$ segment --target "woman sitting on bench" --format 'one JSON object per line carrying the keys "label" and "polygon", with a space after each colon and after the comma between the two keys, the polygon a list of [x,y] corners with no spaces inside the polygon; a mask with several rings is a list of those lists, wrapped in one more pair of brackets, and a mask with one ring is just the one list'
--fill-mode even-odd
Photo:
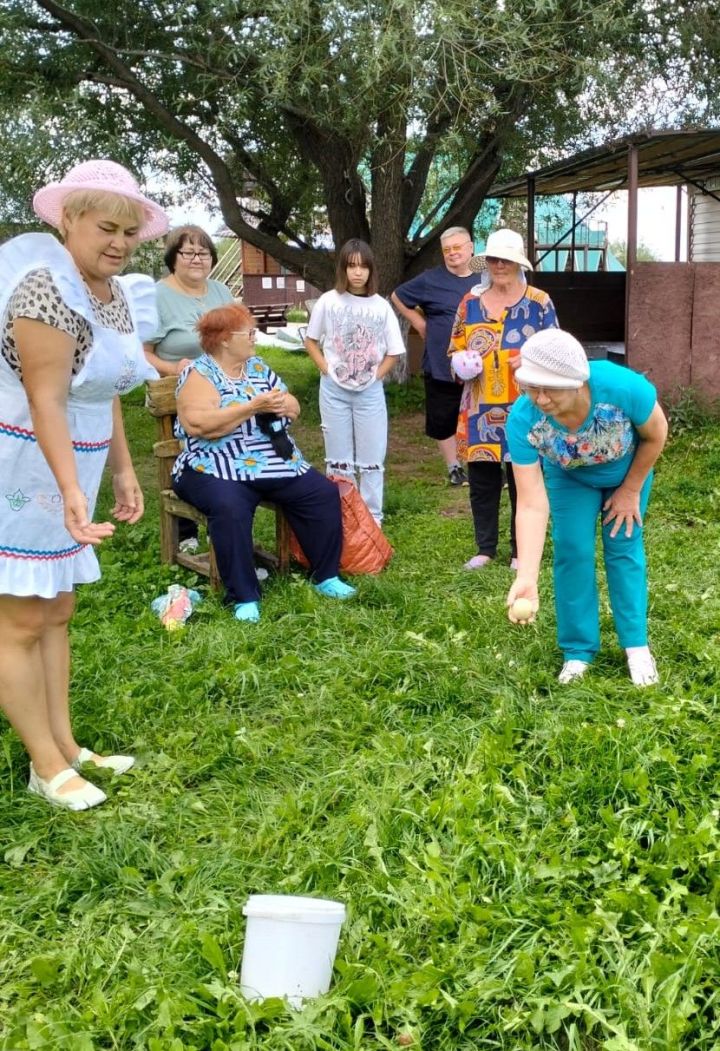
{"label": "woman sitting on bench", "polygon": [[299,404],[272,369],[255,354],[255,330],[251,313],[242,305],[234,304],[209,310],[196,324],[203,353],[181,373],[177,394],[178,436],[186,443],[173,468],[173,488],[180,497],[205,513],[227,599],[239,621],[258,621],[260,592],[254,565],[252,527],[255,510],[263,499],[280,505],[310,563],[315,589],[330,598],[348,598],[356,592],[337,576],[343,536],[338,488],[305,461],[286,428],[300,414]]}

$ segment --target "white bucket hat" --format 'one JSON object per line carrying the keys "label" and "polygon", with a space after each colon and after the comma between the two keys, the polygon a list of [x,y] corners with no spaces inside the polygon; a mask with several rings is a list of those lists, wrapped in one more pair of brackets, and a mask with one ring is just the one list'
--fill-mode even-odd
{"label": "white bucket hat", "polygon": [[65,198],[74,191],[86,190],[110,193],[129,198],[142,206],[145,221],[140,230],[140,241],[150,240],[161,236],[167,232],[169,225],[168,218],[162,208],[143,194],[136,179],[129,171],[119,164],[109,160],[99,159],[84,162],[74,166],[59,182],[53,182],[37,191],[33,199],[33,209],[38,216],[53,227],[60,229]]}
{"label": "white bucket hat", "polygon": [[532,265],[526,256],[522,236],[513,230],[506,228],[502,228],[491,233],[488,237],[484,251],[479,253],[470,260],[470,268],[474,273],[486,269],[486,256],[498,258],[519,264],[523,268],[529,270],[533,269]]}
{"label": "white bucket hat", "polygon": [[588,360],[584,349],[577,339],[566,331],[552,328],[539,331],[530,336],[521,348],[521,364],[515,373],[516,384],[561,389],[579,389],[589,377],[590,372]]}

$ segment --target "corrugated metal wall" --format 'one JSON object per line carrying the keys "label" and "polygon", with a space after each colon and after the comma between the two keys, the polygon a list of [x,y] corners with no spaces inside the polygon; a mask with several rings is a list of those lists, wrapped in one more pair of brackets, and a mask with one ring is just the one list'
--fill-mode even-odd
{"label": "corrugated metal wall", "polygon": [[[698,189],[689,186],[690,194],[689,200],[691,221],[690,226],[690,247],[689,258],[691,262],[720,262],[720,200],[703,193]],[[707,181],[707,188],[720,197],[720,178],[715,178]]]}

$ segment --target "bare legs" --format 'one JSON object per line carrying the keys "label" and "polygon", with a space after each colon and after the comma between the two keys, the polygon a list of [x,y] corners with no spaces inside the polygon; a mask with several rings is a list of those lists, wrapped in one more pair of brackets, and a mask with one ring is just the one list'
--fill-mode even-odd
{"label": "bare legs", "polygon": [[[52,599],[0,595],[0,707],[23,742],[38,776],[44,780],[49,780],[68,767],[79,751],[71,729],[69,713],[69,656],[68,625],[74,610],[74,594],[61,593]],[[81,789],[87,782],[78,776],[67,781],[61,789],[62,793]]]}
{"label": "bare legs", "polygon": [[457,452],[456,439],[454,435],[450,437],[442,440],[437,440],[438,447],[448,469],[457,464]]}

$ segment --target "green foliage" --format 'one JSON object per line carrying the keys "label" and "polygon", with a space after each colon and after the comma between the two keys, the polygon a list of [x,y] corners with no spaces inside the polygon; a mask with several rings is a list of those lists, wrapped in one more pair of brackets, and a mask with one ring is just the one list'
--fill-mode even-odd
{"label": "green foliage", "polygon": [[668,407],[668,417],[672,434],[678,436],[701,431],[708,427],[716,427],[720,414],[720,401],[709,402],[703,398],[696,388],[679,388]]}
{"label": "green foliage", "polygon": [[[613,240],[609,245],[610,249],[618,260],[622,263],[623,267],[627,267],[627,242],[624,240]],[[653,250],[642,241],[638,241],[636,259],[641,262],[649,262],[656,261],[660,258]]]}
{"label": "green foliage", "polygon": [[[81,591],[73,632],[74,719],[82,742],[107,750],[133,749],[138,769],[107,783],[109,803],[85,815],[56,812],[25,792],[26,758],[12,733],[3,732],[0,804],[0,1047],[3,1051],[137,1049],[152,1051],[346,1051],[397,1047],[398,1034],[409,1034],[417,1051],[601,1051],[713,1051],[720,1042],[718,982],[720,859],[717,666],[720,657],[717,573],[720,436],[711,420],[676,438],[660,464],[647,524],[653,640],[663,685],[640,693],[628,680],[602,592],[603,649],[593,671],[573,687],[558,687],[549,564],[542,569],[542,611],[535,626],[514,629],[504,617],[508,552],[480,574],[463,573],[461,564],[473,551],[467,493],[446,487],[435,451],[423,436],[417,384],[390,388],[392,447],[387,470],[387,532],[397,554],[380,578],[358,578],[358,599],[339,605],[320,599],[300,574],[267,583],[259,626],[239,626],[200,580],[159,562],[152,443],[155,433],[137,392],[125,400],[127,425],[148,496],[148,516],[101,547],[103,580]],[[237,993],[246,896],[259,891],[323,895],[348,903],[332,992],[298,1013],[275,1001],[250,1006]],[[302,402],[301,448],[319,459],[316,374],[306,358],[277,350],[267,355]],[[200,587],[206,597],[182,632],[167,634],[149,610],[150,600],[174,580]]]}
{"label": "green foliage", "polygon": [[45,176],[58,176],[71,162],[102,153],[164,179],[167,193],[198,194],[217,207],[232,230],[324,288],[331,281],[332,263],[314,238],[329,226],[337,245],[353,235],[372,239],[385,290],[438,259],[439,232],[451,225],[471,226],[500,167],[509,175],[528,163],[538,166],[571,147],[645,125],[707,120],[716,112],[717,92],[710,90],[718,54],[703,47],[717,32],[706,2],[688,0],[676,6],[653,0],[481,0],[296,0],[216,0],[212,3],[177,4],[174,0],[120,0],[111,7],[93,0],[0,0],[4,32],[0,52],[0,122],[4,145],[0,205],[13,222],[25,214],[32,191]]}
{"label": "green foliage", "polygon": [[288,322],[302,323],[308,321],[308,312],[304,308],[298,307],[290,307],[285,313],[285,317]]}

